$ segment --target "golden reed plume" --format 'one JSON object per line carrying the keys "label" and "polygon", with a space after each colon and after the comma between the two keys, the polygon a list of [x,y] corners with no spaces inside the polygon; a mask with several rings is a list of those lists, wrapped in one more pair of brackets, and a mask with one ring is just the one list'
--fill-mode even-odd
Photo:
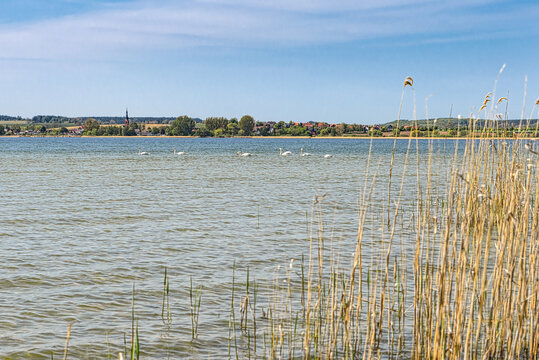
{"label": "golden reed plume", "polygon": [[408,86],[413,87],[413,78],[409,76],[405,79],[404,83],[403,87],[404,87]]}

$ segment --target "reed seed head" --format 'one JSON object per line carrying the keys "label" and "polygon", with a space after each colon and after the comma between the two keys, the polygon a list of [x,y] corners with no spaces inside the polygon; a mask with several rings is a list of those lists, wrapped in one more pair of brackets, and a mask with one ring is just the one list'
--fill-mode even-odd
{"label": "reed seed head", "polygon": [[490,91],[485,97],[483,104],[484,105],[488,104],[487,103],[491,101],[491,98],[492,94]]}
{"label": "reed seed head", "polygon": [[409,76],[405,79],[404,83],[403,87],[404,87],[408,86],[413,87],[413,78]]}

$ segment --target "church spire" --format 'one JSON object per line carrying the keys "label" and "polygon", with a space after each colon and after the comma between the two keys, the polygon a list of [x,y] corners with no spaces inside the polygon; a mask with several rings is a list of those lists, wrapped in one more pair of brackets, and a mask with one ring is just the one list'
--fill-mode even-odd
{"label": "church spire", "polygon": [[128,126],[129,124],[128,108],[126,108],[125,122],[125,126]]}

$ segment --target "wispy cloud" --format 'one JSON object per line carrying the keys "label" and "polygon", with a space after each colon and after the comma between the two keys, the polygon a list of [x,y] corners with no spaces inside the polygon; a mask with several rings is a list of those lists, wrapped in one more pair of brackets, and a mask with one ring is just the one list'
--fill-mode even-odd
{"label": "wispy cloud", "polygon": [[431,0],[396,0],[368,1],[340,0],[336,1],[308,0],[287,1],[283,0],[222,0],[170,1],[166,0],[159,3],[145,1],[125,2],[86,13],[55,18],[29,23],[13,23],[0,25],[0,58],[80,58],[116,55],[126,50],[140,51],[198,46],[228,47],[277,46],[296,46],[414,35],[432,39],[449,35],[453,37],[472,32],[481,33],[492,33],[496,31],[513,30],[512,25],[518,18],[520,28],[527,22],[532,29],[539,10],[539,5],[529,4],[521,8],[503,9],[492,6],[492,1],[484,0],[443,2]]}

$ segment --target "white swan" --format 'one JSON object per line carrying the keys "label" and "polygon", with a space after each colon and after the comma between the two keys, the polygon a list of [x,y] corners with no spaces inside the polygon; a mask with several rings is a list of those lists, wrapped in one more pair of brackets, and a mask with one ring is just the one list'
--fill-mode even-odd
{"label": "white swan", "polygon": [[187,153],[183,151],[179,152],[176,151],[176,147],[174,147],[174,155],[186,155]]}
{"label": "white swan", "polygon": [[236,154],[240,157],[248,157],[252,156],[252,154],[247,152],[245,153],[241,153],[239,150]]}
{"label": "white swan", "polygon": [[141,147],[139,145],[139,153],[137,154],[142,155],[149,155],[149,152],[145,152],[141,151]]}
{"label": "white swan", "polygon": [[283,156],[287,156],[293,154],[289,151],[286,151],[284,152],[283,153],[282,148],[278,148],[280,152],[280,155]]}
{"label": "white swan", "polygon": [[300,156],[310,156],[313,154],[306,152],[304,152],[302,147],[300,150]]}
{"label": "white swan", "polygon": [[326,154],[325,153],[324,158],[330,158],[334,156],[331,154]]}

